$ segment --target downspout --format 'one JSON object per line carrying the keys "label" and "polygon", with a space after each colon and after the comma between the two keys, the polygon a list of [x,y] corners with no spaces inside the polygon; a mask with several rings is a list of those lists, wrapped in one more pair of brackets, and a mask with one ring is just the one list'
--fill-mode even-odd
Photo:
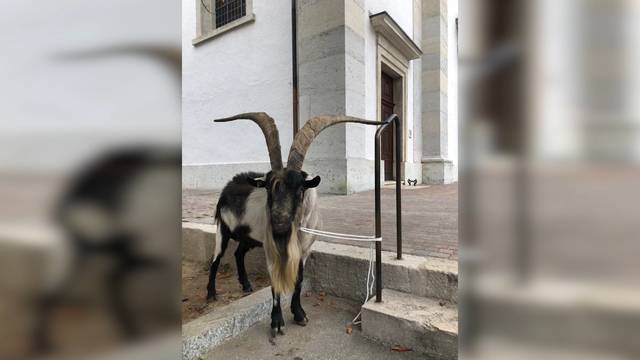
{"label": "downspout", "polygon": [[293,132],[294,138],[297,133],[299,128],[298,90],[298,74],[297,43],[297,0],[291,0],[292,36],[292,102],[293,112],[292,110],[293,118]]}

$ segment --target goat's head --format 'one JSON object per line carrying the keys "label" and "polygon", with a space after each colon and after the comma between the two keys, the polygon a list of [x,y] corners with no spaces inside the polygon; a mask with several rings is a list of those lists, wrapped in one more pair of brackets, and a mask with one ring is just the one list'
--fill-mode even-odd
{"label": "goat's head", "polygon": [[[280,239],[285,235],[290,234],[292,225],[296,218],[303,201],[305,190],[317,187],[321,181],[319,175],[309,180],[306,173],[303,171],[290,170],[286,169],[274,170],[267,173],[264,178],[250,179],[250,183],[254,186],[260,188],[265,188],[267,192],[267,202],[272,231],[276,240]],[[285,248],[287,244],[277,244]]]}

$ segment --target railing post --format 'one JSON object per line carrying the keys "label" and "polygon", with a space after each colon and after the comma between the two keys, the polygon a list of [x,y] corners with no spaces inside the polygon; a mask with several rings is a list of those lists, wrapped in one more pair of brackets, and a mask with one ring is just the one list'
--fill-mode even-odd
{"label": "railing post", "polygon": [[[375,162],[374,166],[375,172],[375,238],[381,238],[381,177],[380,160],[381,162],[380,144],[381,134],[384,129],[394,122],[395,136],[395,154],[396,186],[396,214],[397,256],[398,260],[402,258],[402,243],[401,200],[401,181],[402,135],[402,126],[399,118],[397,114],[393,114],[383,121],[376,131],[375,136],[374,150],[375,154]],[[375,272],[376,282],[376,302],[382,302],[382,272],[381,249],[381,241],[376,241],[376,268]]]}
{"label": "railing post", "polygon": [[[377,130],[375,136],[375,162],[374,166],[375,172],[375,237],[377,238],[381,237],[381,198],[380,169],[380,134],[385,125],[381,125]],[[381,261],[381,242],[377,240],[375,245],[376,249],[376,302],[382,302],[382,287],[381,270],[382,266]]]}
{"label": "railing post", "polygon": [[396,188],[396,227],[397,249],[397,259],[402,259],[402,225],[401,202],[401,186],[402,174],[401,170],[402,148],[402,125],[399,117],[396,114],[394,118],[395,128],[395,135],[396,144],[395,148]]}

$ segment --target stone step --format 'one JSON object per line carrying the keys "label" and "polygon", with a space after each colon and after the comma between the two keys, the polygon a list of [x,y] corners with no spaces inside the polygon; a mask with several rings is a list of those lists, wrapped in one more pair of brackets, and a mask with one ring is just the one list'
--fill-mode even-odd
{"label": "stone step", "polygon": [[640,358],[640,344],[637,340],[640,326],[640,292],[636,287],[617,284],[586,282],[539,276],[530,278],[527,282],[515,281],[512,277],[485,274],[474,279],[473,292],[469,291],[474,317],[474,327],[479,334],[505,338],[544,346],[551,344],[573,349],[588,349],[594,352],[609,352],[632,358]]}
{"label": "stone step", "polygon": [[[361,301],[365,298],[367,275],[369,264],[369,248],[338,244],[321,241],[316,241],[313,246],[313,251],[307,262],[304,275],[311,280],[313,289],[317,291],[321,290],[338,297]],[[453,303],[457,302],[458,271],[457,262],[443,259],[405,254],[402,260],[397,260],[394,252],[382,251],[382,283],[383,288],[409,293],[418,296],[445,300]]]}
{"label": "stone step", "polygon": [[[217,239],[216,235],[217,227],[211,224],[205,224],[189,222],[182,222],[182,259],[200,264],[204,267],[208,269],[211,263],[215,246]],[[248,273],[253,274],[267,275],[267,271],[264,253],[261,249],[256,249],[247,253],[245,257],[245,266]],[[234,254],[238,245],[236,241],[230,240],[226,251],[221,261],[222,266],[228,265],[237,273]]]}
{"label": "stone step", "polygon": [[[332,243],[316,240],[312,248],[312,253],[307,261],[305,269],[305,277],[311,281],[312,288],[316,291],[324,291],[335,296],[361,302],[365,298],[367,274],[369,263],[369,248]],[[402,260],[397,260],[393,252],[382,251],[382,272],[383,288],[390,289],[425,297],[440,299],[457,303],[458,268],[456,261],[405,254]],[[215,234],[216,229],[213,225],[190,223],[184,222],[182,226],[183,243],[182,243],[183,259],[201,263],[205,266],[210,263],[216,239]],[[245,265],[250,274],[267,274],[264,253],[261,249],[255,249],[246,254]],[[235,270],[234,252],[238,242],[231,240],[221,264],[228,264]]]}
{"label": "stone step", "polygon": [[190,222],[182,222],[182,258],[190,261],[206,263],[204,262],[210,262],[213,254],[216,238],[216,227],[215,225]]}
{"label": "stone step", "polygon": [[[229,339],[237,336],[255,324],[270,317],[273,301],[272,303],[271,287],[267,287],[253,293],[191,321],[182,325],[182,358],[188,360],[199,359],[202,355]],[[290,296],[284,296],[281,303],[285,316],[289,316],[288,308],[290,304]],[[307,291],[308,283],[303,281],[303,291]]]}
{"label": "stone step", "polygon": [[458,314],[456,305],[439,300],[427,298],[388,289],[383,289],[381,303],[376,303],[374,298],[362,306],[362,329],[364,336],[390,346],[400,346],[424,353],[430,357],[438,359],[457,359],[458,353]]}

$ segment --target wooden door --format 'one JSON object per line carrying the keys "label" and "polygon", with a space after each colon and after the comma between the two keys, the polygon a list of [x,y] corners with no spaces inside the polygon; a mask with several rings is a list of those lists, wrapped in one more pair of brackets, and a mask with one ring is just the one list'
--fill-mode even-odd
{"label": "wooden door", "polygon": [[[384,160],[384,180],[394,180],[394,128],[391,124],[381,133],[381,159]],[[389,116],[393,114],[394,105],[393,101],[394,97],[393,90],[393,78],[382,72],[381,81],[381,120],[385,120]]]}

